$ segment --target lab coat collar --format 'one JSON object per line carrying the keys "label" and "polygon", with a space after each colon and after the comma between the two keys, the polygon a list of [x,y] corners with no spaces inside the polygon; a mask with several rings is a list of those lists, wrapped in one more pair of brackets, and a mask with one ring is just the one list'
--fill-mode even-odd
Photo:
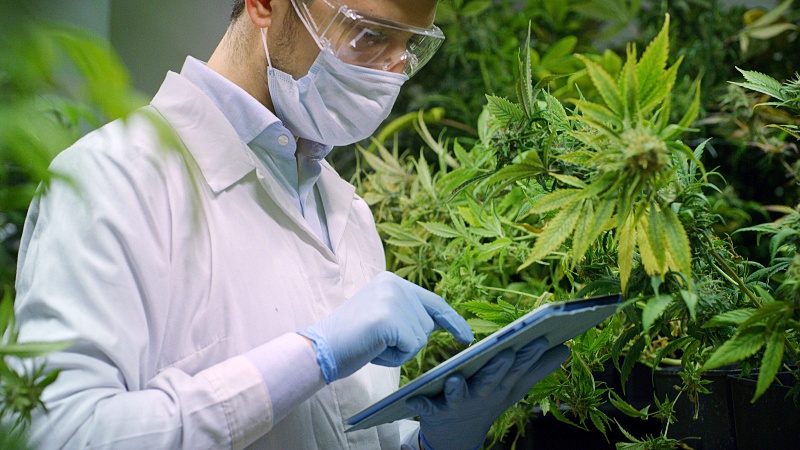
{"label": "lab coat collar", "polygon": [[[180,75],[202,91],[226,117],[236,131],[242,141],[250,146],[255,138],[263,134],[265,130],[277,124],[281,129],[280,120],[260,102],[245,90],[209,67],[203,62],[188,55],[181,70]],[[281,133],[279,129],[275,134],[275,142]],[[282,133],[288,133],[287,129]]]}
{"label": "lab coat collar", "polygon": [[[177,73],[169,72],[164,82],[151,103],[173,127],[196,161],[207,183],[216,194],[223,191],[256,169],[255,157],[223,114],[203,92],[189,81]],[[322,170],[318,183],[320,195],[326,217],[333,253],[337,252],[345,231],[355,193],[355,187],[346,181],[325,161],[321,160]],[[303,228],[309,228],[298,212],[290,203],[278,200],[278,205]],[[264,177],[271,194],[278,199],[282,199],[275,180],[270,177]],[[330,253],[329,248],[320,242],[321,251]]]}
{"label": "lab coat collar", "polygon": [[151,103],[172,126],[196,161],[207,183],[215,193],[221,192],[255,169],[255,164],[246,145],[242,142],[236,131],[220,110],[216,106],[201,90],[179,74],[170,71],[158,92]]}

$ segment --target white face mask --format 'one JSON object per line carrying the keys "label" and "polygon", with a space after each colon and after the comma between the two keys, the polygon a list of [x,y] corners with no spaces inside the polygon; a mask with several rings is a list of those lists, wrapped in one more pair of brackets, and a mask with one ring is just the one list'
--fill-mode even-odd
{"label": "white face mask", "polygon": [[401,74],[360,67],[342,62],[328,49],[322,50],[309,70],[308,74],[297,80],[290,75],[271,66],[265,30],[261,29],[268,65],[268,85],[276,115],[293,134],[322,144],[334,146],[353,144],[369,137],[388,116],[402,86],[409,76]]}

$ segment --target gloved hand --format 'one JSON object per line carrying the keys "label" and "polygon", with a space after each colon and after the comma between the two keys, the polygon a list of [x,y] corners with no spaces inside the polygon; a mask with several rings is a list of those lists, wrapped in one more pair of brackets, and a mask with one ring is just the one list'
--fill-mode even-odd
{"label": "gloved hand", "polygon": [[525,396],[530,389],[559,366],[569,356],[569,348],[563,344],[545,352],[548,346],[543,337],[515,352],[510,348],[498,354],[467,381],[460,375],[453,375],[446,379],[443,394],[435,398],[420,396],[409,398],[405,403],[420,416],[420,439],[425,450],[467,450],[478,449],[483,445],[491,425],[503,412]]}
{"label": "gloved hand", "polygon": [[313,342],[314,350],[327,383],[349,376],[369,362],[385,366],[398,366],[410,359],[426,345],[430,333],[436,329],[444,328],[451,332],[460,343],[469,344],[473,339],[473,333],[466,321],[439,296],[389,272],[383,272],[372,280],[330,315],[319,322],[297,332]]}

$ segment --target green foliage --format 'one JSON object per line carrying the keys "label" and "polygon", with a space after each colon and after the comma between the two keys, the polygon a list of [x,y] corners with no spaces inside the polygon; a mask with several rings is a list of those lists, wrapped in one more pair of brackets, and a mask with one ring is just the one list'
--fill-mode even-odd
{"label": "green foliage", "polygon": [[[790,80],[783,84],[777,80],[767,75],[754,71],[749,71],[738,69],[745,76],[746,82],[733,82],[732,84],[748,89],[763,93],[777,100],[776,102],[771,102],[761,103],[757,105],[761,107],[768,106],[773,106],[786,109],[796,117],[800,118],[800,74],[796,74],[795,80]],[[800,125],[790,125],[770,124],[769,126],[785,131],[796,139],[800,139]]]}
{"label": "green foliage", "polygon": [[[756,289],[759,298],[753,303],[757,308],[740,309],[720,314],[707,322],[706,327],[737,326],[737,332],[732,338],[721,345],[703,366],[704,371],[728,364],[746,360],[759,355],[759,372],[753,402],[763,395],[775,379],[776,373],[784,367],[793,368],[795,377],[800,379],[800,295],[800,209],[787,209],[787,215],[777,222],[741,230],[754,231],[770,236],[770,265],[754,273],[752,277],[762,282]],[[762,73],[738,69],[747,81],[732,83],[738,86],[768,95],[778,101],[757,104],[758,107],[773,106],[787,110],[800,120],[800,78],[783,84],[772,77]],[[796,125],[768,124],[797,139],[800,128]],[[790,1],[781,5],[777,11],[781,12],[790,6]],[[778,17],[777,12],[770,17]]]}
{"label": "green foliage", "polygon": [[681,448],[680,443],[674,439],[670,439],[665,436],[659,436],[655,437],[649,436],[644,439],[638,439],[619,426],[620,429],[630,442],[621,442],[616,444],[617,450],[672,450]]}
{"label": "green foliage", "polygon": [[58,375],[58,369],[45,374],[45,366],[40,362],[35,364],[32,369],[17,369],[20,365],[9,365],[8,361],[12,359],[19,361],[39,357],[65,348],[70,344],[63,342],[31,342],[19,343],[12,298],[10,290],[6,289],[0,305],[0,370],[0,422],[10,418],[13,422],[12,430],[23,431],[30,421],[32,412],[36,409],[45,407],[40,398],[43,391],[47,386],[53,383]]}
{"label": "green foliage", "polygon": [[[592,427],[605,434],[616,425],[601,407],[608,403],[632,417],[662,419],[666,430],[674,419],[674,404],[681,395],[695,405],[695,412],[708,389],[702,370],[736,359],[714,353],[733,338],[737,354],[769,360],[765,377],[773,377],[774,361],[794,355],[792,346],[772,336],[755,349],[736,342],[743,326],[763,304],[764,295],[792,264],[786,245],[795,235],[784,231],[782,244],[772,244],[775,263],[767,266],[740,258],[727,235],[716,234],[722,223],[714,203],[722,189],[709,181],[718,174],[705,170],[701,161],[711,145],[707,139],[689,147],[680,138],[693,130],[705,106],[699,81],[684,83],[681,66],[688,56],[671,56],[671,31],[686,26],[672,23],[668,16],[640,56],[635,43],[627,45],[624,59],[589,53],[570,55],[578,63],[573,72],[539,76],[537,54],[529,43],[518,53],[518,77],[511,95],[487,94],[475,127],[477,138],[433,137],[421,110],[414,124],[425,145],[422,152],[401,152],[399,143],[361,154],[374,172],[363,172],[359,188],[375,210],[376,220],[387,242],[388,268],[438,292],[466,317],[480,338],[544,302],[623,290],[628,300],[615,318],[571,341],[572,357],[496,423],[490,436],[501,440],[512,426],[522,428],[533,407],[584,430]],[[655,399],[652,405],[638,410],[593,376],[609,360],[620,370],[623,386],[637,363],[681,365],[681,384],[675,398]],[[404,380],[412,379],[459,349],[450,338],[436,335],[422,356],[403,368]],[[641,439],[631,436],[621,448],[678,448],[683,444],[666,438],[666,431],[660,436]],[[792,338],[796,317],[788,317],[789,309],[779,309],[781,314],[770,314],[770,329],[787,330]],[[582,80],[572,99],[564,100],[560,82]],[[558,41],[556,53],[573,46],[573,40]],[[752,324],[755,331],[768,329],[764,321]],[[531,25],[529,37],[537,33],[536,25]]]}
{"label": "green foliage", "polygon": [[800,211],[795,209],[779,223],[751,228],[771,236],[772,262],[770,270],[763,270],[753,275],[765,278],[764,287],[775,286],[772,293],[763,287],[756,287],[758,298],[757,309],[739,309],[720,314],[707,322],[706,327],[737,326],[737,332],[732,338],[721,345],[703,366],[704,371],[728,364],[746,360],[758,354],[760,368],[753,402],[763,395],[773,382],[778,371],[785,367],[793,368],[796,377],[800,376],[797,368],[800,361],[800,280]]}

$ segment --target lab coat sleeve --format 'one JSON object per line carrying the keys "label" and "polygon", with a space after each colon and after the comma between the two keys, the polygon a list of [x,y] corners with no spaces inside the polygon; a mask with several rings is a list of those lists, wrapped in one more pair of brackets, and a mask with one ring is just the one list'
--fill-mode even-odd
{"label": "lab coat sleeve", "polygon": [[50,412],[37,411],[31,430],[33,448],[191,448],[243,448],[272,428],[273,420],[270,398],[258,370],[246,356],[237,356],[190,375],[174,366],[158,371],[150,356],[161,343],[153,341],[156,305],[168,301],[170,250],[169,233],[169,202],[164,194],[165,176],[152,155],[139,155],[127,142],[120,125],[113,124],[91,134],[57,157],[51,169],[73,181],[69,183],[57,179],[31,206],[23,235],[18,268],[16,305],[20,327],[20,341],[72,340],[71,348],[48,356],[48,368],[62,370],[56,382],[45,390],[43,398]]}
{"label": "lab coat sleeve", "polygon": [[325,386],[325,381],[312,347],[306,339],[297,333],[287,333],[244,354],[255,366],[259,371],[267,388],[271,402],[273,422],[278,423],[287,416],[292,409],[310,397],[317,391]]}

